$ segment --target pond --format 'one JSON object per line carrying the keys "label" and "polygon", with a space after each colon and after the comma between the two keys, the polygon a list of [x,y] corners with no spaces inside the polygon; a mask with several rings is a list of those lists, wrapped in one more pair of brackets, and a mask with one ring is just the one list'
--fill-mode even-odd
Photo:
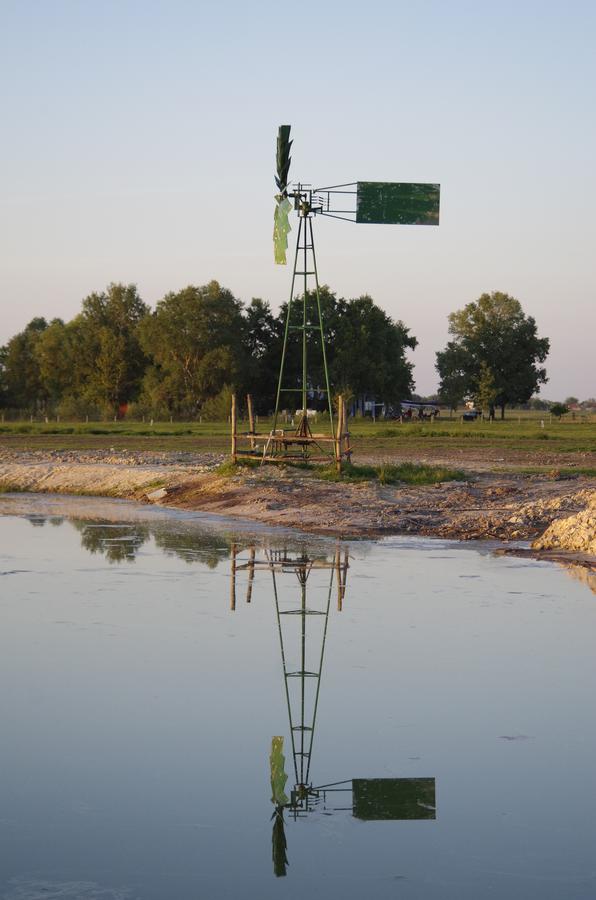
{"label": "pond", "polygon": [[404,538],[344,543],[115,501],[8,495],[0,497],[1,840],[0,897],[9,900],[68,898],[135,900],[304,897],[469,900],[485,897],[552,900],[593,898],[596,890],[594,803],[596,780],[596,714],[594,710],[596,603],[590,588],[552,564],[492,555],[488,547]]}

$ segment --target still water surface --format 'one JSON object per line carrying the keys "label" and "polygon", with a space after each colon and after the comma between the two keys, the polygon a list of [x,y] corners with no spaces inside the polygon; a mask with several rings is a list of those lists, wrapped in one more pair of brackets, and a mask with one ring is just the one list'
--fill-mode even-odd
{"label": "still water surface", "polygon": [[[596,713],[594,709],[596,602],[588,587],[553,565],[507,558],[452,543],[403,539],[345,543],[227,524],[108,500],[0,497],[0,669],[1,715],[0,896],[6,900],[137,900],[247,898],[368,898],[580,900],[596,896],[594,801],[596,782]],[[273,801],[270,756],[273,738],[283,737],[283,762],[273,753]]]}

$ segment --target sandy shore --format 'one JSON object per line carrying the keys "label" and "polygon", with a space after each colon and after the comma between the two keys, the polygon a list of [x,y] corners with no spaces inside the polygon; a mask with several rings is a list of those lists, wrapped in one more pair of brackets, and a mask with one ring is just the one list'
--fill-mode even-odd
{"label": "sandy shore", "polygon": [[[6,490],[92,495],[133,499],[170,507],[198,510],[346,538],[380,536],[390,534],[411,534],[463,540],[488,539],[509,542],[535,541],[554,523],[559,523],[551,546],[543,541],[536,553],[546,557],[563,551],[571,554],[575,562],[596,568],[590,533],[594,531],[590,510],[596,496],[596,480],[580,476],[571,478],[467,471],[468,480],[428,486],[383,486],[376,483],[338,484],[317,480],[310,472],[269,467],[247,470],[231,477],[218,475],[215,470],[220,457],[213,455],[112,451],[4,451],[0,456],[0,486]],[[581,530],[575,524],[574,546],[566,547],[562,522],[580,514]]]}

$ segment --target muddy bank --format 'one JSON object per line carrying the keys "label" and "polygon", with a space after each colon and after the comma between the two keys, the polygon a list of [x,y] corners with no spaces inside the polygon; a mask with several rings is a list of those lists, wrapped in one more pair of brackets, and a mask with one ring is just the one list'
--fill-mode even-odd
{"label": "muddy bank", "polygon": [[[541,538],[540,551],[565,550],[593,558],[596,479],[579,477],[560,480],[543,475],[523,475],[468,471],[468,480],[428,486],[383,486],[375,483],[339,484],[321,481],[310,472],[271,467],[249,470],[231,477],[219,476],[215,469],[221,458],[214,454],[184,454],[115,451],[7,453],[0,456],[0,484],[4,489],[91,495],[140,500],[164,506],[202,511],[347,538],[403,534],[431,536],[460,540],[485,539],[520,542]],[[571,521],[580,514],[581,529]],[[588,537],[582,545],[577,536],[580,532]],[[575,534],[570,544],[565,535]]]}

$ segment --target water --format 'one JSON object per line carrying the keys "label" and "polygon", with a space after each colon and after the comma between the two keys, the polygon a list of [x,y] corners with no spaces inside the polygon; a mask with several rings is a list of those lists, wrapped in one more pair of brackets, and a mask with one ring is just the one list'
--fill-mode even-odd
{"label": "water", "polygon": [[[554,565],[493,556],[489,552],[446,542],[400,539],[347,544],[177,514],[112,501],[0,497],[0,655],[1,713],[0,895],[4,900],[208,898],[416,898],[450,900],[485,897],[554,900],[595,897],[594,807],[596,742],[594,703],[596,607],[591,590]],[[269,753],[273,736],[284,737],[287,806],[273,804]],[[311,786],[292,796],[296,781]],[[341,791],[316,789],[336,781]]]}

